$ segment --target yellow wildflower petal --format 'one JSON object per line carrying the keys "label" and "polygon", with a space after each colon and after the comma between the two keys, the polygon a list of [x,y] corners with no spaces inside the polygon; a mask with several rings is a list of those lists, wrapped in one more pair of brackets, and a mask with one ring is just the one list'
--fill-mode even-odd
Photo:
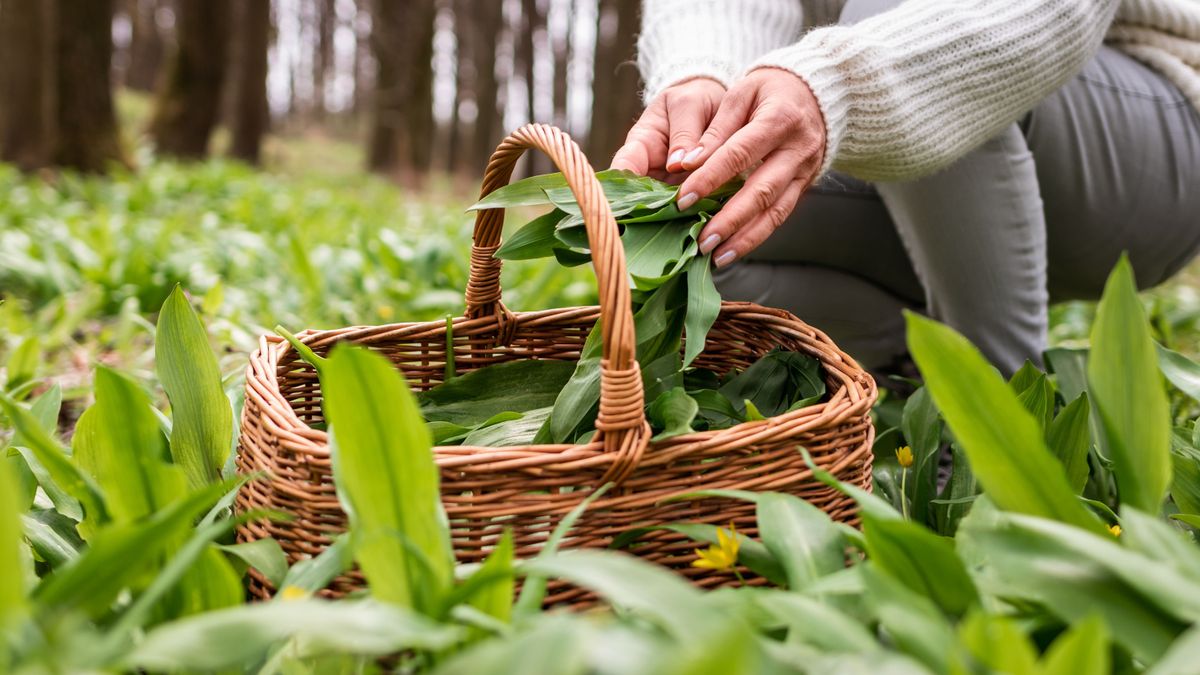
{"label": "yellow wildflower petal", "polygon": [[1122,529],[1119,524],[1115,524],[1108,527],[1109,532],[1115,537],[1119,537],[1122,533]]}
{"label": "yellow wildflower petal", "polygon": [[292,585],[290,585],[285,587],[280,591],[279,596],[281,600],[296,600],[308,597],[309,593],[302,588]]}
{"label": "yellow wildflower petal", "polygon": [[914,462],[914,457],[910,446],[905,445],[900,447],[895,450],[895,454],[899,464],[903,468],[910,468]]}

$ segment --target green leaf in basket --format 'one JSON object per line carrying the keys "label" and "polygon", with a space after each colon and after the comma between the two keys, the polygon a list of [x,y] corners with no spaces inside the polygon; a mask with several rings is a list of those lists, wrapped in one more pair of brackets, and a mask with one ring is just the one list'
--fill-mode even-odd
{"label": "green leaf in basket", "polygon": [[[564,203],[574,203],[574,196],[564,196],[570,194],[565,178],[562,173],[552,173],[525,178],[493,191],[467,210],[476,210],[522,206],[533,206],[553,203],[551,194]],[[651,178],[642,177],[628,171],[610,169],[595,173],[609,201],[626,198],[630,195],[667,190],[678,191],[673,187]]]}
{"label": "green leaf in basket", "polygon": [[381,356],[361,347],[343,344],[335,348],[320,377],[329,422],[335,479],[355,542],[356,557],[376,598],[425,613],[433,613],[452,584],[454,561],[447,522],[441,501],[438,470],[433,459],[431,438],[412,395],[399,372]]}
{"label": "green leaf in basket", "polygon": [[647,409],[647,415],[651,424],[652,428],[659,431],[653,440],[660,440],[693,432],[692,424],[699,410],[698,403],[679,386],[663,393],[651,402]]}
{"label": "green leaf in basket", "polygon": [[564,245],[556,236],[556,225],[564,216],[563,212],[554,210],[537,218],[523,226],[505,240],[493,257],[503,260],[525,260],[543,258],[553,256],[555,248],[560,248]]}
{"label": "green leaf in basket", "polygon": [[[659,223],[632,225],[627,227],[622,239],[625,249],[628,273],[636,279],[653,280],[655,286],[660,285],[683,269],[681,262],[692,224],[687,221],[674,221],[667,223]],[[638,287],[645,291],[653,289]]]}
{"label": "green leaf in basket", "polygon": [[523,412],[552,405],[575,370],[575,364],[567,361],[558,361],[527,359],[487,366],[464,374],[418,395],[422,413],[427,420],[445,422],[470,427],[477,425],[500,413],[509,412]]}
{"label": "green leaf in basket", "polygon": [[743,372],[733,378],[720,389],[720,393],[731,401],[740,414],[745,412],[745,400],[751,400],[763,416],[770,417],[784,413],[797,402],[821,396],[825,393],[825,384],[821,377],[819,361],[805,354],[775,349],[762,357]]}
{"label": "green leaf in basket", "polygon": [[466,435],[460,443],[466,446],[495,447],[507,447],[531,444],[540,429],[549,417],[552,409],[551,405],[520,413],[513,413],[506,419],[482,426]]}
{"label": "green leaf in basket", "polygon": [[172,422],[170,449],[175,462],[182,467],[191,486],[195,487],[217,481],[231,449],[232,423],[232,409],[223,389],[217,360],[209,345],[206,331],[180,287],[176,286],[162,307],[157,324],[155,347],[157,372],[171,404]]}
{"label": "green leaf in basket", "polygon": [[705,198],[700,200],[687,210],[680,211],[674,200],[656,210],[644,213],[634,212],[616,219],[620,224],[652,223],[668,221],[696,216],[701,213],[712,213],[719,209],[720,205],[717,201]]}
{"label": "green leaf in basket", "polygon": [[1103,447],[1112,460],[1122,503],[1153,513],[1158,512],[1171,481],[1172,467],[1169,451],[1170,410],[1148,321],[1138,297],[1131,266],[1127,258],[1123,256],[1110,276],[1099,304],[1091,335],[1092,350],[1088,362],[1089,397],[1101,422]]}
{"label": "green leaf in basket", "polygon": [[710,255],[695,257],[687,264],[687,279],[688,293],[684,334],[686,338],[683,367],[687,367],[704,349],[707,334],[717,319],[721,305],[721,297],[713,281]]}
{"label": "green leaf in basket", "polygon": [[[656,210],[675,200],[679,188],[648,177],[640,176],[627,171],[609,170],[600,172],[597,176],[614,215],[620,217],[637,210]],[[549,187],[545,189],[546,196],[556,207],[570,214],[581,213],[574,194],[565,185],[561,187]]]}
{"label": "green leaf in basket", "polygon": [[716,390],[710,389],[689,392],[695,401],[696,400],[699,407],[698,416],[705,420],[709,430],[729,428],[745,421],[744,415],[737,410],[729,399]]}

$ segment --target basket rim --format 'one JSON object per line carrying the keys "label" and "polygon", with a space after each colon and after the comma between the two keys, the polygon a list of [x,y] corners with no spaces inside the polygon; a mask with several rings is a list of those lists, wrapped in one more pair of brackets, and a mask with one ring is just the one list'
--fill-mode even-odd
{"label": "basket rim", "polygon": [[[875,380],[825,334],[784,310],[764,307],[755,303],[722,301],[718,322],[729,313],[764,320],[811,348],[804,351],[820,361],[826,372],[839,383],[822,402],[761,420],[745,422],[725,429],[695,432],[650,442],[638,465],[646,467],[670,463],[685,455],[721,455],[711,449],[752,443],[841,425],[868,412],[878,396]],[[302,420],[280,390],[280,360],[294,350],[284,338],[269,333],[259,337],[259,347],[251,352],[245,373],[246,393],[261,399],[263,431],[278,437],[291,451],[304,455],[307,461],[323,464],[329,461],[329,439],[327,431],[312,428]],[[495,447],[485,446],[433,446],[436,461],[441,469],[481,471],[518,470],[525,464],[546,469],[549,461],[564,470],[588,468],[611,463],[616,457],[604,452],[604,442],[594,440],[581,444],[555,444]],[[309,329],[295,334],[306,345],[319,347],[338,342],[354,342],[391,337],[415,339],[445,336],[447,320],[434,320],[319,330]],[[599,306],[571,307],[512,313],[520,325],[535,324],[543,320],[586,319],[599,316]],[[481,329],[498,324],[497,316],[473,318],[458,316],[450,321],[453,330]],[[249,409],[244,407],[240,423],[244,430]],[[845,453],[844,461],[851,461],[856,453]]]}

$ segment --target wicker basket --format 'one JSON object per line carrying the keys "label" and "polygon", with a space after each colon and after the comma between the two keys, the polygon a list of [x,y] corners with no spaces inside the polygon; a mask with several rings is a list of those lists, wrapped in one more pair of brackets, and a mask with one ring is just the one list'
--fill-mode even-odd
{"label": "wicker basket", "polygon": [[[747,303],[724,303],[696,365],[719,372],[744,368],[776,346],[809,354],[821,361],[829,393],[824,402],[762,421],[653,441],[644,414],[624,253],[613,216],[594,173],[577,145],[562,131],[543,125],[526,125],[504,140],[490,160],[482,189],[483,196],[508,183],[515,162],[527,147],[545,151],[563,172],[582,209],[599,284],[600,306],[513,313],[500,300],[498,249],[504,211],[482,210],[476,220],[464,317],[453,320],[453,354],[459,373],[515,359],[577,360],[587,334],[598,319],[602,321],[603,354],[598,432],[589,444],[512,447],[435,447],[455,552],[461,563],[483,560],[505,528],[512,528],[519,558],[534,555],[561,518],[597,487],[611,481],[617,485],[592,505],[564,543],[564,547],[603,547],[631,527],[683,521],[736,526],[745,534],[756,535],[753,504],[726,499],[672,500],[673,495],[714,488],[785,492],[803,497],[842,522],[858,522],[853,502],[814,480],[797,447],[807,447],[816,463],[846,482],[870,489],[873,431],[868,413],[876,398],[875,381],[823,334],[787,312]],[[241,541],[273,536],[294,561],[320,552],[346,525],[333,486],[327,434],[310,425],[322,421],[318,377],[285,341],[269,335],[262,338],[248,365],[238,465],[241,472],[265,472],[269,478],[245,485],[237,500],[239,510],[266,508],[295,515],[289,522],[252,521],[238,530]],[[419,391],[441,382],[446,356],[446,323],[438,321],[303,332],[300,340],[322,355],[340,340],[365,345],[387,356]],[[640,556],[671,567],[707,588],[735,581],[732,574],[690,567],[695,544],[673,531],[654,531],[633,550]],[[363,585],[356,570],[336,580],[324,593],[336,597]],[[579,601],[582,590],[551,583],[547,603]],[[265,599],[274,591],[268,581],[252,570],[252,593]]]}

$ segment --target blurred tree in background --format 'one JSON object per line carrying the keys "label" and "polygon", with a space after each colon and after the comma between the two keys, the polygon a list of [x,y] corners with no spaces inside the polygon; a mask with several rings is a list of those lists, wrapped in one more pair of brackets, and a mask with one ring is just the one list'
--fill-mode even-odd
{"label": "blurred tree in background", "polygon": [[[365,167],[409,183],[434,171],[477,177],[502,134],[530,120],[563,126],[583,144],[596,164],[605,166],[640,110],[639,81],[633,62],[639,2],[631,0],[0,0],[0,159],[30,170],[58,166],[96,172],[133,156],[142,143],[159,154],[197,161],[218,151],[254,164],[262,160],[265,134],[332,137],[358,143]],[[118,130],[113,97],[137,101],[138,91],[153,95],[147,120]],[[550,170],[543,157],[529,159],[519,172]]]}

